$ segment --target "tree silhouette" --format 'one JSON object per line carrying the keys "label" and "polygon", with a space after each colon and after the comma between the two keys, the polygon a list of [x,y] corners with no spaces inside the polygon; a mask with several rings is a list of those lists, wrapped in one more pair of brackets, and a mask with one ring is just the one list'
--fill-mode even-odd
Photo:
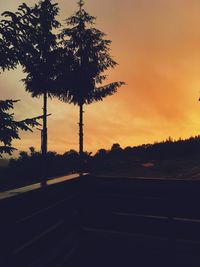
{"label": "tree silhouette", "polygon": [[19,102],[16,100],[1,100],[0,103],[0,141],[2,144],[0,147],[0,156],[1,158],[3,153],[7,153],[11,155],[14,150],[16,150],[16,148],[12,147],[12,141],[15,139],[20,139],[19,132],[19,130],[28,131],[32,131],[31,127],[32,128],[36,126],[41,125],[36,121],[42,117],[31,118],[33,119],[27,119],[20,121],[15,121],[13,115],[13,113],[9,113],[9,110],[15,108],[13,107],[14,103]]}
{"label": "tree silhouette", "polygon": [[[66,20],[67,24],[67,28],[64,29],[61,34],[63,47],[67,57],[72,56],[73,61],[70,65],[70,72],[63,68],[58,77],[58,83],[62,90],[62,95],[60,99],[66,102],[79,106],[79,150],[80,158],[83,158],[84,154],[83,149],[83,108],[85,104],[90,104],[94,102],[101,101],[107,96],[114,94],[120,86],[124,84],[123,82],[115,82],[105,85],[102,84],[106,79],[105,71],[109,68],[114,68],[117,64],[109,54],[110,50],[109,48],[112,41],[105,39],[105,34],[99,30],[93,27],[95,21],[94,17],[90,15],[83,9],[84,1],[80,0],[78,3],[79,8],[77,12]],[[67,59],[65,63],[67,65]]]}
{"label": "tree silhouette", "polygon": [[112,145],[111,150],[112,151],[118,151],[122,150],[120,144],[116,143]]}
{"label": "tree silhouette", "polygon": [[56,72],[55,65],[58,58],[59,49],[57,49],[57,36],[54,32],[60,25],[56,18],[59,10],[56,4],[52,4],[50,0],[43,0],[33,7],[30,7],[25,4],[20,5],[16,13],[8,12],[2,14],[7,18],[2,21],[4,27],[3,34],[5,39],[13,45],[17,54],[17,58],[27,76],[23,81],[24,81],[27,91],[31,93],[33,97],[38,97],[43,96],[43,113],[42,148],[42,154],[45,156],[47,152],[47,98],[52,96],[56,93],[54,89],[53,91]]}

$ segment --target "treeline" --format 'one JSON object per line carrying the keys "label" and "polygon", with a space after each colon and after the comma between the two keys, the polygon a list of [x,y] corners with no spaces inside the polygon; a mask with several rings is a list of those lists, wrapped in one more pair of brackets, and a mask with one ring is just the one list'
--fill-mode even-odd
{"label": "treeline", "polygon": [[92,160],[91,168],[94,170],[99,169],[117,169],[121,167],[126,167],[128,168],[138,162],[142,162],[166,160],[186,159],[190,159],[200,157],[200,136],[196,136],[184,140],[180,138],[179,140],[174,140],[170,137],[165,141],[160,142],[156,142],[153,144],[145,144],[137,146],[131,147],[129,146],[123,149],[119,144],[113,144],[110,150],[100,149],[94,156]]}
{"label": "treeline", "polygon": [[193,137],[188,138],[188,139],[183,140],[185,139],[173,140],[173,139],[169,137],[170,138],[165,141],[161,142],[156,142],[153,144],[142,145],[137,147],[129,148],[125,148],[125,154],[132,154],[132,156],[136,156],[138,158],[146,160],[152,159],[157,160],[168,159],[189,158],[193,157],[200,156],[200,135]]}
{"label": "treeline", "polygon": [[[200,158],[200,136],[196,136],[185,140],[180,139],[178,140],[173,140],[170,138],[162,142],[156,142],[153,144],[145,144],[138,146],[131,147],[129,146],[123,149],[119,144],[113,144],[110,150],[99,149],[95,154],[84,152],[84,165],[82,171],[89,172],[94,172],[112,170],[117,170],[121,168],[132,168],[137,165],[146,162],[167,160],[188,159],[196,159]],[[10,159],[9,163],[7,168],[3,167],[0,170],[0,184],[1,188],[11,186],[20,186],[32,183],[40,182],[41,176],[42,176],[41,169],[43,169],[43,163],[47,166],[45,175],[48,179],[54,177],[80,171],[80,159],[79,154],[76,150],[71,150],[61,155],[54,152],[48,152],[46,160],[44,161],[41,153],[36,151],[34,147],[30,147],[29,152],[20,152],[18,159]]]}

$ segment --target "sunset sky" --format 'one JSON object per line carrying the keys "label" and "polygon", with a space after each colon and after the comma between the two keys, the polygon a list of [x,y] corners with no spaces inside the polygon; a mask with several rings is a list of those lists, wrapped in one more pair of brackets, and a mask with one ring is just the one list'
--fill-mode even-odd
{"label": "sunset sky", "polygon": [[[109,97],[102,102],[85,107],[85,150],[94,152],[101,148],[110,148],[113,143],[120,143],[122,147],[131,146],[163,140],[170,136],[176,139],[180,137],[184,138],[200,134],[200,104],[198,100],[200,93],[200,0],[87,0],[85,7],[91,14],[97,17],[96,27],[107,33],[107,37],[112,40],[111,54],[119,64],[116,69],[109,72],[109,81],[116,81],[121,80],[126,82],[127,86],[122,87],[115,96]],[[49,120],[49,150],[62,153],[73,148],[78,150],[78,108],[55,100],[49,100],[49,113],[53,113]],[[0,81],[1,99],[22,99],[16,105],[15,111],[17,119],[40,115],[42,111],[42,99],[32,99],[30,95],[24,91],[24,85],[20,81],[24,76],[19,67],[17,70],[7,72],[0,74]],[[40,149],[40,132],[35,129],[33,134],[29,133],[21,134],[22,140],[13,143],[20,150],[27,150],[30,145]],[[62,21],[73,13],[76,9],[76,0],[58,0],[60,8],[60,20]],[[33,5],[37,0],[0,0],[0,12],[7,10],[15,11],[18,5],[25,1],[28,5]]]}

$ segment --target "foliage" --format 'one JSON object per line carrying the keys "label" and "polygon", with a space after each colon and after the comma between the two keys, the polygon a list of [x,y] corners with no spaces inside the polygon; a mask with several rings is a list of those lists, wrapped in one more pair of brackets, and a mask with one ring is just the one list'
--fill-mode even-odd
{"label": "foliage", "polygon": [[17,57],[15,48],[11,42],[5,38],[5,31],[3,23],[1,21],[0,26],[0,67],[3,71],[6,69],[13,69],[16,67],[17,63]]}
{"label": "foliage", "polygon": [[95,166],[101,166],[100,161],[102,160],[107,163],[107,165],[111,164],[112,165],[116,165],[122,162],[126,165],[130,167],[131,162],[138,160],[142,162],[150,161],[154,160],[169,160],[184,159],[188,158],[190,159],[200,157],[200,136],[195,136],[185,140],[180,139],[176,140],[172,140],[172,138],[170,138],[165,141],[160,142],[156,142],[153,144],[144,144],[139,146],[131,147],[129,146],[123,149],[121,148],[119,144],[113,144],[110,150],[101,149],[95,154],[94,158]]}
{"label": "foliage", "polygon": [[61,24],[56,20],[59,10],[57,4],[52,4],[50,0],[45,0],[40,2],[33,7],[30,7],[25,4],[20,5],[16,13],[6,11],[2,14],[5,18],[2,22],[3,28],[2,32],[5,40],[14,46],[17,54],[18,61],[22,66],[24,71],[27,75],[24,81],[27,91],[31,92],[33,96],[40,96],[46,89],[50,96],[55,80],[55,64],[58,58],[59,50],[56,50],[57,44],[57,36],[54,32]]}
{"label": "foliage", "polygon": [[[70,54],[72,60],[70,67],[70,72],[66,72],[66,67],[61,69],[63,70],[58,77],[58,82],[63,91],[60,99],[67,102],[79,105],[88,104],[94,102],[103,100],[106,96],[114,94],[117,90],[117,88],[124,84],[123,82],[115,82],[110,84],[104,85],[103,84],[107,77],[104,72],[109,68],[114,68],[117,64],[109,54],[111,41],[106,39],[104,33],[93,27],[95,21],[95,17],[89,15],[83,8],[84,2],[79,0],[79,10],[72,16],[66,20],[67,26],[60,35],[62,39],[61,45],[64,47],[64,51],[68,58]],[[67,65],[67,60],[63,60],[63,64]]]}
{"label": "foliage", "polygon": [[43,96],[43,126],[41,138],[43,156],[45,157],[47,150],[47,99],[49,95],[51,97],[56,95],[55,85],[57,72],[57,65],[60,58],[59,53],[60,49],[57,45],[57,35],[54,33],[61,24],[56,20],[59,10],[57,4],[53,4],[51,0],[42,0],[33,7],[30,7],[25,4],[19,5],[17,12],[4,12],[3,15],[5,18],[2,22],[4,39],[8,42],[10,42],[15,49],[17,59],[19,64],[21,65],[26,76],[23,80],[27,91],[31,93],[33,97]]}
{"label": "foliage", "polygon": [[32,131],[31,127],[32,128],[36,126],[40,125],[37,120],[41,118],[42,117],[30,118],[32,119],[27,119],[20,121],[15,121],[14,118],[14,114],[8,111],[13,109],[14,103],[19,102],[16,100],[1,100],[0,103],[0,141],[2,144],[0,147],[0,158],[3,153],[6,153],[11,154],[15,149],[12,145],[12,141],[15,139],[20,139],[19,132],[20,130],[25,131]]}

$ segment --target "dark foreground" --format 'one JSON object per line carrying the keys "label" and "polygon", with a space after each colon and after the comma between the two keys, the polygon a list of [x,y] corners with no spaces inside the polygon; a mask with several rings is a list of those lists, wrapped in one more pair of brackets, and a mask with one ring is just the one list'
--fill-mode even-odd
{"label": "dark foreground", "polygon": [[121,266],[125,267],[132,266],[138,267],[143,266],[200,266],[200,182],[196,181],[140,179],[112,178],[94,177],[87,175],[80,177],[75,175],[68,177],[63,177],[58,180],[52,181],[44,189],[37,185],[13,191],[0,195],[1,228],[1,266],[40,267],[84,266],[93,267]]}

